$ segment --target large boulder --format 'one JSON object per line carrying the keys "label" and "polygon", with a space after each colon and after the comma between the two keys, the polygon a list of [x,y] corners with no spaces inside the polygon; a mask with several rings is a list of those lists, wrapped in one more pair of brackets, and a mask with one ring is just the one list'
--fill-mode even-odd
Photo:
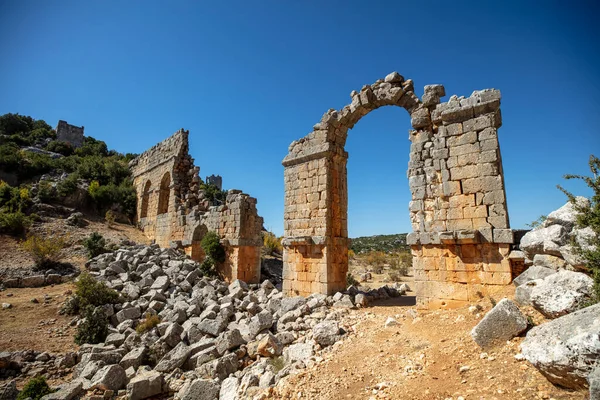
{"label": "large boulder", "polygon": [[576,310],[584,303],[589,300],[592,292],[593,282],[592,278],[582,273],[565,270],[561,270],[540,280],[533,281],[537,284],[532,289],[530,295],[531,305],[548,318],[556,318],[567,314]]}
{"label": "large boulder", "polygon": [[476,343],[481,347],[488,347],[499,342],[508,340],[518,335],[526,329],[528,324],[527,319],[521,312],[516,304],[511,300],[504,298],[497,303],[472,330],[471,335]]}
{"label": "large boulder", "polygon": [[529,259],[533,259],[536,254],[549,254],[557,256],[561,256],[560,247],[567,243],[568,237],[566,229],[560,225],[552,225],[547,227],[539,228],[533,230],[524,235],[520,243],[520,248]]}
{"label": "large boulder", "polygon": [[600,359],[600,304],[596,304],[535,327],[529,331],[521,346],[521,351],[525,358],[545,376],[548,380],[554,384],[573,389],[582,389],[588,386],[587,378]]}

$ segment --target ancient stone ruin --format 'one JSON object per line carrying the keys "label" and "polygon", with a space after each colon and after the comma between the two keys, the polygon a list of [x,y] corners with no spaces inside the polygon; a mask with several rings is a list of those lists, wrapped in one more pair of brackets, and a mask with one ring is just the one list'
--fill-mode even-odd
{"label": "ancient stone ruin", "polygon": [[83,146],[84,136],[84,126],[79,127],[69,124],[65,121],[59,119],[56,129],[57,136],[57,140],[70,143],[73,147],[77,148]]}
{"label": "ancient stone ruin", "polygon": [[413,82],[394,72],[385,78],[351,93],[352,102],[340,110],[329,109],[314,127],[312,132],[289,146],[289,154],[283,159],[285,187],[283,292],[288,295],[308,295],[315,292],[330,294],[345,289],[348,266],[347,191],[347,153],[344,148],[348,132],[361,118],[373,110],[387,105],[403,107],[409,112],[414,130],[410,131],[410,160],[407,173],[412,197],[409,208],[413,231],[407,238],[412,250],[417,300],[420,307],[453,307],[463,305],[486,294],[486,285],[504,285],[510,283],[513,277],[508,257],[513,238],[509,223],[497,130],[501,126],[500,91],[492,89],[476,91],[468,98],[453,96],[445,104],[439,101],[446,94],[443,85],[426,85],[422,99],[415,96]]}
{"label": "ancient stone ruin", "polygon": [[138,195],[137,221],[139,226],[147,236],[162,247],[182,248],[194,260],[200,261],[205,258],[200,245],[201,240],[208,231],[214,231],[219,235],[226,250],[226,261],[219,272],[228,280],[240,279],[250,283],[258,283],[260,278],[260,249],[262,245],[261,231],[264,220],[257,214],[256,199],[238,190],[229,190],[224,204],[214,205],[204,196],[204,192],[200,188],[199,167],[194,166],[194,160],[188,153],[188,132],[182,129],[170,137],[142,154],[130,163],[133,179]]}

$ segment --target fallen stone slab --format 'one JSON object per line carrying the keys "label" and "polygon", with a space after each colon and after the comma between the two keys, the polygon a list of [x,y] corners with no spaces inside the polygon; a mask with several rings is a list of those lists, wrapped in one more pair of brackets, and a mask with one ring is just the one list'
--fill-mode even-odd
{"label": "fallen stone slab", "polygon": [[83,391],[83,381],[79,380],[76,380],[60,386],[56,392],[43,396],[40,400],[71,400],[79,396]]}
{"label": "fallen stone slab", "polygon": [[587,378],[600,361],[600,304],[596,304],[532,328],[527,334],[521,345],[521,351],[524,357],[552,383],[563,387],[577,390],[586,388],[588,384]]}
{"label": "fallen stone slab", "polygon": [[557,272],[556,270],[549,268],[541,266],[533,265],[527,269],[517,277],[513,280],[513,284],[517,287],[526,283],[530,281],[538,279],[542,279]]}
{"label": "fallen stone slab", "polygon": [[145,371],[133,377],[127,385],[128,400],[140,400],[159,395],[163,392],[164,380],[163,375],[156,371]]}
{"label": "fallen stone slab", "polygon": [[161,372],[169,372],[173,370],[182,366],[188,358],[191,351],[189,347],[185,343],[181,342],[162,358],[156,366],[154,370]]}
{"label": "fallen stone slab", "polygon": [[480,322],[471,330],[471,335],[475,342],[481,347],[485,348],[499,342],[508,340],[518,335],[527,328],[527,319],[521,312],[516,304],[511,300],[504,298],[498,302],[494,308],[488,312]]}
{"label": "fallen stone slab", "polygon": [[188,383],[187,383],[181,388],[177,394],[178,400],[184,400],[217,399],[219,398],[220,385],[212,380],[204,379],[197,379]]}
{"label": "fallen stone slab", "polygon": [[119,365],[108,365],[98,370],[91,380],[91,388],[98,388],[104,390],[109,390],[116,391],[124,387],[126,383],[126,374],[124,369]]}

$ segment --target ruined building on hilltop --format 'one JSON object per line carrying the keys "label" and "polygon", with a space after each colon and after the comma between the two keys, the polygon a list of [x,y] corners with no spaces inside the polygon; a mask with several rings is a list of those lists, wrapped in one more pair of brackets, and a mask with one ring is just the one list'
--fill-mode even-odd
{"label": "ruined building on hilltop", "polygon": [[262,245],[261,232],[264,220],[257,215],[256,199],[238,190],[229,190],[224,204],[212,207],[200,188],[199,167],[195,166],[193,158],[189,155],[188,136],[189,132],[181,129],[172,136],[143,153],[129,163],[138,197],[137,222],[147,237],[154,240],[162,247],[172,247],[183,248],[187,254],[198,262],[205,258],[199,243],[208,231],[214,231],[219,235],[226,251],[226,260],[220,272],[228,280],[240,279],[251,283],[260,281],[260,250]]}
{"label": "ruined building on hilltop", "polygon": [[84,126],[79,127],[69,124],[65,121],[59,119],[56,129],[57,136],[57,140],[69,143],[76,148],[83,146],[84,136]]}

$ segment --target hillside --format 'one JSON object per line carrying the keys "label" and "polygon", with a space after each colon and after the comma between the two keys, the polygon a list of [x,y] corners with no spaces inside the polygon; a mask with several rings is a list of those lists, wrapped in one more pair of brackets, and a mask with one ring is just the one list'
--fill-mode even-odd
{"label": "hillside", "polygon": [[380,235],[368,236],[353,238],[351,240],[350,248],[354,253],[359,254],[371,251],[380,251],[388,253],[391,252],[401,252],[410,250],[410,247],[406,245],[406,233],[398,233],[400,234]]}

